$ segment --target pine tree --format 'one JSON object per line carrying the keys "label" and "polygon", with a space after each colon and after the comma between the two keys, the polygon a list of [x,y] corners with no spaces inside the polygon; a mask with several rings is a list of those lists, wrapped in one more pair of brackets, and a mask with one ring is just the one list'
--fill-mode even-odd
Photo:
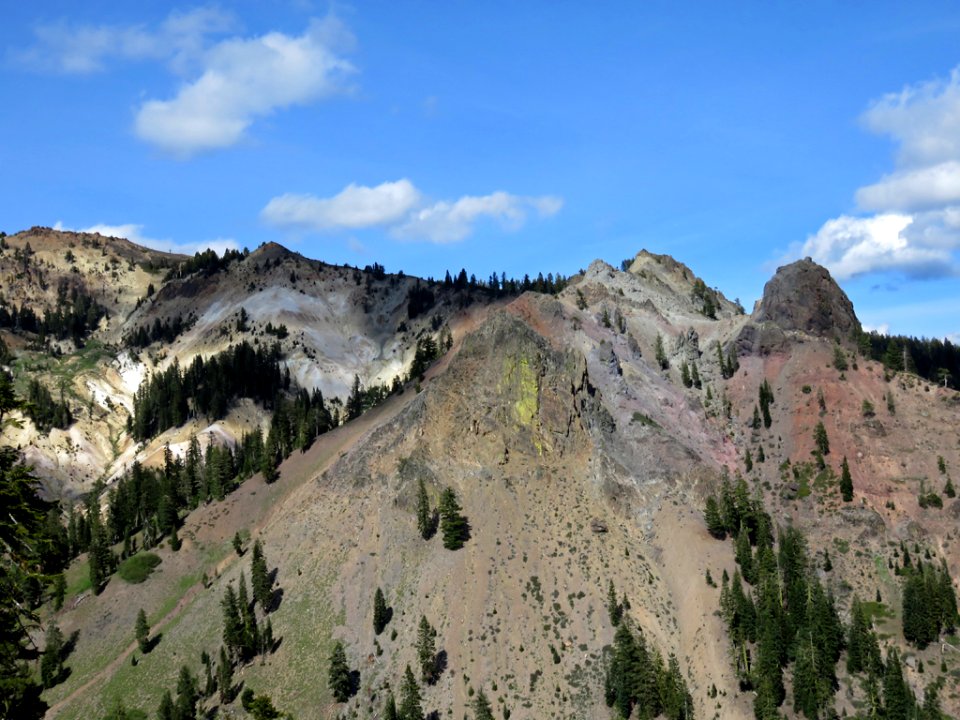
{"label": "pine tree", "polygon": [[436,632],[425,616],[421,616],[421,618],[418,629],[417,646],[418,657],[423,681],[428,684],[432,684],[435,680],[436,664],[436,646],[435,642]]}
{"label": "pine tree", "polygon": [[177,698],[175,708],[175,714],[176,720],[196,720],[196,705],[199,698],[196,686],[196,682],[189,669],[185,664],[180,669],[177,688]]}
{"label": "pine tree", "polygon": [[952,633],[955,629],[960,616],[958,616],[958,604],[955,590],[948,571],[945,561],[942,561],[939,576],[937,599],[942,628],[946,632]]}
{"label": "pine tree", "polygon": [[768,380],[764,379],[759,389],[759,398],[760,408],[763,418],[763,423],[765,428],[771,428],[772,420],[769,409],[769,406],[774,403],[774,396]]}
{"label": "pine tree", "polygon": [[388,690],[388,694],[384,709],[384,720],[400,720],[394,696],[392,691]]}
{"label": "pine tree", "polygon": [[273,428],[271,426],[261,458],[260,471],[264,479],[264,483],[271,484],[280,478],[278,470],[280,459],[280,451],[277,438]]}
{"label": "pine tree", "polygon": [[350,420],[357,418],[363,413],[363,392],[360,381],[359,376],[355,374],[354,382],[346,405],[347,419]]}
{"label": "pine tree", "polygon": [[753,555],[750,543],[749,534],[746,525],[742,525],[736,540],[735,551],[735,560],[740,566],[743,579],[750,584],[755,584],[756,580],[754,569]]}
{"label": "pine tree", "polygon": [[256,655],[261,645],[258,625],[252,602],[249,599],[247,585],[244,573],[241,571],[238,585],[237,602],[243,629],[243,657],[248,658]]}
{"label": "pine tree", "polygon": [[424,714],[421,702],[421,698],[417,682],[409,665],[407,665],[405,670],[403,683],[401,689],[401,703],[399,709],[399,715],[402,720],[424,720]]}
{"label": "pine tree", "polygon": [[449,486],[444,489],[439,502],[440,524],[444,547],[449,550],[456,550],[462,548],[465,542],[469,537],[469,526],[465,517],[460,514],[461,507],[458,503],[454,490]]}
{"label": "pine tree", "polygon": [[244,630],[237,596],[232,584],[228,584],[221,604],[223,611],[223,641],[232,659],[236,660],[242,657],[244,645]]}
{"label": "pine tree", "polygon": [[671,653],[669,659],[667,672],[663,674],[661,685],[661,704],[668,720],[692,720],[692,700],[675,655]]}
{"label": "pine tree", "polygon": [[956,495],[956,491],[950,476],[947,476],[946,483],[944,487],[944,494],[949,498],[954,498]]}
{"label": "pine tree", "polygon": [[745,453],[744,460],[745,471],[749,473],[753,468],[753,459],[751,453],[748,448]]}
{"label": "pine tree", "polygon": [[423,539],[428,540],[432,537],[435,531],[435,527],[429,503],[426,487],[423,479],[419,479],[418,483],[417,506],[417,522],[418,528]]}
{"label": "pine tree", "polygon": [[145,654],[150,651],[149,632],[149,627],[144,610],[141,608],[137,616],[135,627],[135,635],[140,651]]}
{"label": "pine tree", "polygon": [[721,540],[725,539],[726,535],[726,529],[720,512],[719,505],[715,496],[711,495],[707,498],[705,510],[705,520],[708,531],[714,538]]}
{"label": "pine tree", "polygon": [[812,640],[812,631],[808,636],[800,639],[796,652],[796,659],[793,670],[793,695],[794,707],[811,720],[816,720],[822,703],[823,695],[822,681],[817,672],[816,655]]}
{"label": "pine tree", "polygon": [[386,604],[382,590],[378,587],[375,593],[374,599],[373,620],[373,627],[376,635],[380,635],[384,630],[390,619],[390,611]]}
{"label": "pine tree", "polygon": [[495,720],[490,703],[482,688],[477,693],[472,703],[474,714],[474,720]]}
{"label": "pine tree", "polygon": [[681,379],[684,386],[688,388],[692,387],[693,381],[691,376],[689,367],[686,361],[683,361],[681,365]]}
{"label": "pine tree", "polygon": [[852,501],[853,497],[853,486],[852,479],[848,463],[847,458],[844,456],[841,466],[841,471],[840,488],[843,501],[848,502]]}
{"label": "pine tree", "polygon": [[609,618],[612,625],[616,628],[620,623],[623,615],[624,609],[623,605],[619,603],[613,581],[609,580],[607,606]]}
{"label": "pine tree", "polygon": [[922,707],[921,720],[944,720],[945,716],[942,712],[939,697],[939,682],[933,682],[926,686],[924,693],[924,702]]}
{"label": "pine tree", "polygon": [[761,426],[761,419],[759,410],[757,406],[758,405],[754,405],[752,418],[751,425],[752,429],[759,430]]}
{"label": "pine tree", "polygon": [[217,670],[217,683],[219,694],[220,703],[223,704],[229,703],[233,697],[233,665],[228,656],[225,648],[221,646]]}
{"label": "pine tree", "polygon": [[718,363],[721,375],[725,379],[730,377],[730,374],[722,348],[718,341],[715,346],[716,348],[718,359]]}
{"label": "pine tree", "polygon": [[658,332],[655,342],[655,357],[660,368],[660,369],[665,370],[669,367],[669,361],[666,355],[662,336]]}
{"label": "pine tree", "polygon": [[814,430],[814,440],[816,448],[823,456],[828,455],[830,451],[827,433],[822,421],[819,421]]}
{"label": "pine tree", "polygon": [[271,608],[272,592],[272,585],[263,551],[259,538],[253,545],[251,568],[251,583],[254,602],[259,603],[262,610],[266,613]]}
{"label": "pine tree", "polygon": [[64,636],[56,623],[51,622],[48,626],[45,638],[45,648],[43,652],[40,665],[42,685],[46,688],[53,687],[60,679],[63,673]]}
{"label": "pine tree", "polygon": [[731,346],[728,351],[726,364],[728,377],[733,377],[739,369],[739,363],[737,354],[734,346]]}
{"label": "pine tree", "polygon": [[173,701],[172,697],[169,690],[165,690],[160,703],[157,714],[158,720],[179,720]]}
{"label": "pine tree", "polygon": [[329,661],[328,683],[336,701],[341,703],[347,701],[352,693],[352,682],[350,670],[347,664],[346,655],[343,643],[338,640],[334,644]]}
{"label": "pine tree", "polygon": [[883,694],[887,720],[910,720],[912,711],[915,704],[915,699],[903,676],[902,666],[898,652],[894,647],[888,651],[886,666],[883,681]]}

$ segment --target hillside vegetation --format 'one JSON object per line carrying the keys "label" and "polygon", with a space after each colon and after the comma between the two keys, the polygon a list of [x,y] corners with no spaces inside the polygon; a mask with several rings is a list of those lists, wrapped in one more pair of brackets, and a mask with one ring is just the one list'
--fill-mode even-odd
{"label": "hillside vegetation", "polygon": [[[573,278],[474,279],[465,271],[438,281],[318,263],[271,244],[220,258],[166,256],[113,239],[34,230],[4,239],[0,270],[14,278],[0,305],[16,321],[2,326],[3,477],[13,511],[0,527],[6,543],[2,697],[10,717],[135,717],[458,718],[942,718],[960,714],[960,644],[956,637],[960,510],[952,476],[959,464],[956,348],[946,342],[864,335],[852,305],[824,268],[804,260],[779,269],[752,315],[672,258],[643,251],[617,269],[598,260]],[[70,286],[100,308],[73,333],[56,331],[70,311]],[[96,292],[97,273],[114,273],[113,292]]]}

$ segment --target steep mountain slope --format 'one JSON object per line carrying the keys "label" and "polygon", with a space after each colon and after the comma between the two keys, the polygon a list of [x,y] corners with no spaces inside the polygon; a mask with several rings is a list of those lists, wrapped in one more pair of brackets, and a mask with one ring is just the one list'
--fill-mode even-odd
{"label": "steep mountain slope", "polygon": [[[81,341],[51,339],[64,358],[51,360],[47,352],[23,352],[14,372],[22,391],[27,375],[41,379],[54,394],[64,393],[78,421],[69,427],[40,434],[30,421],[9,439],[27,450],[28,460],[39,469],[51,496],[71,498],[89,490],[97,479],[113,479],[135,461],[157,463],[167,445],[182,454],[191,435],[199,436],[202,443],[239,440],[241,434],[265,423],[263,414],[243,403],[216,423],[200,417],[139,445],[127,433],[127,422],[134,409],[134,396],[144,379],[162,372],[175,363],[185,369],[197,356],[207,358],[241,342],[279,344],[285,367],[299,387],[320,390],[328,401],[345,402],[357,376],[364,387],[390,384],[409,370],[420,337],[442,333],[457,336],[490,306],[501,302],[494,293],[385,273],[382,268],[355,269],[309,260],[271,242],[248,254],[234,254],[219,261],[212,255],[194,259],[142,249],[122,239],[36,228],[6,238],[0,265],[7,293],[0,301],[0,308],[28,307],[41,317],[57,308],[57,287],[77,288],[103,306],[104,316]],[[11,347],[24,348],[23,338],[0,329]]]}
{"label": "steep mountain slope", "polygon": [[[920,699],[929,682],[944,678],[943,710],[957,715],[960,657],[950,636],[921,650],[905,646],[900,626],[903,553],[945,562],[953,578],[960,576],[956,547],[960,501],[942,496],[942,507],[920,502],[922,493],[937,492],[960,461],[956,434],[960,395],[907,374],[896,374],[856,354],[851,333],[860,326],[848,300],[825,272],[803,261],[779,270],[752,317],[670,258],[641,252],[624,273],[597,261],[555,297],[530,292],[500,307],[476,304],[444,318],[454,329],[454,346],[427,372],[419,393],[413,386],[325,436],[281,465],[279,482],[266,486],[257,474],[223,501],[202,505],[185,518],[178,553],[162,546],[160,570],[139,586],[114,578],[98,598],[72,590],[57,620],[66,632],[79,631],[67,680],[46,692],[55,717],[98,716],[117,700],[152,713],[184,663],[201,675],[200,652],[216,656],[222,641],[222,597],[251,566],[230,547],[236,532],[261,540],[280,591],[270,618],[278,648],[241,666],[235,679],[298,717],[380,717],[389,688],[398,693],[405,665],[419,669],[416,645],[421,616],[435,628],[442,669],[434,684],[421,684],[426,710],[461,718],[482,689],[503,718],[612,717],[604,701],[604,674],[616,638],[608,607],[608,586],[629,600],[625,617],[663,658],[675,654],[697,718],[751,718],[755,693],[739,686],[715,581],[737,569],[732,544],[711,538],[703,518],[704,499],[718,490],[724,473],[744,475],[750,497],[763,502],[774,523],[806,530],[812,574],[831,591],[846,622],[854,595],[872,601],[883,645],[905,649],[907,682]],[[371,366],[389,374],[404,311],[403,277],[361,290],[354,271],[317,265],[267,245],[206,282],[175,278],[132,315],[130,328],[196,308],[196,323],[153,361],[155,367],[227,344],[241,306],[250,317],[245,337],[260,337],[266,322],[288,325],[287,358],[335,332],[327,314],[340,310],[374,349],[356,353],[325,350],[331,368]],[[470,538],[461,550],[446,550],[440,535],[424,541],[417,527],[417,493],[422,480],[434,508],[444,487],[454,489],[470,525]],[[343,641],[350,667],[360,672],[358,691],[345,705],[334,702],[325,678],[333,641]],[[852,715],[865,707],[862,685],[839,663],[835,710]],[[140,606],[162,637],[148,656],[137,652],[132,629]],[[383,635],[372,627],[374,592],[382,587],[393,614]],[[773,392],[769,426],[753,420],[764,380]],[[853,502],[842,502],[838,481],[844,456],[853,477]],[[813,452],[818,422],[830,440],[822,471]],[[70,572],[75,587],[85,571],[83,558]],[[237,412],[258,423],[256,408],[242,404]],[[797,718],[790,693],[780,712]],[[244,716],[237,698],[224,710]]]}

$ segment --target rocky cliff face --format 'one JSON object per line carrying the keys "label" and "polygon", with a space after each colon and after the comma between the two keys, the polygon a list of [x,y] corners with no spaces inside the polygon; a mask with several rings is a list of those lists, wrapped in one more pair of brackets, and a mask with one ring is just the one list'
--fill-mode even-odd
{"label": "rocky cliff face", "polygon": [[760,306],[752,318],[755,323],[772,322],[784,331],[797,331],[824,337],[849,338],[860,331],[861,327],[851,302],[830,275],[827,269],[807,258],[779,268],[773,278],[766,284]]}

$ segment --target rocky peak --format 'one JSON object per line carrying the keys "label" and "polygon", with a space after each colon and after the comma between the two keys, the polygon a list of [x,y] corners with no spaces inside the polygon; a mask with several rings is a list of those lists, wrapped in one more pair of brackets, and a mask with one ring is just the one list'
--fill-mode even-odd
{"label": "rocky peak", "polygon": [[861,325],[855,314],[852,303],[827,270],[810,259],[806,258],[778,268],[774,277],[765,284],[763,296],[753,318],[756,323],[772,322],[784,331],[800,331],[814,335],[827,336],[849,337],[861,330]]}

